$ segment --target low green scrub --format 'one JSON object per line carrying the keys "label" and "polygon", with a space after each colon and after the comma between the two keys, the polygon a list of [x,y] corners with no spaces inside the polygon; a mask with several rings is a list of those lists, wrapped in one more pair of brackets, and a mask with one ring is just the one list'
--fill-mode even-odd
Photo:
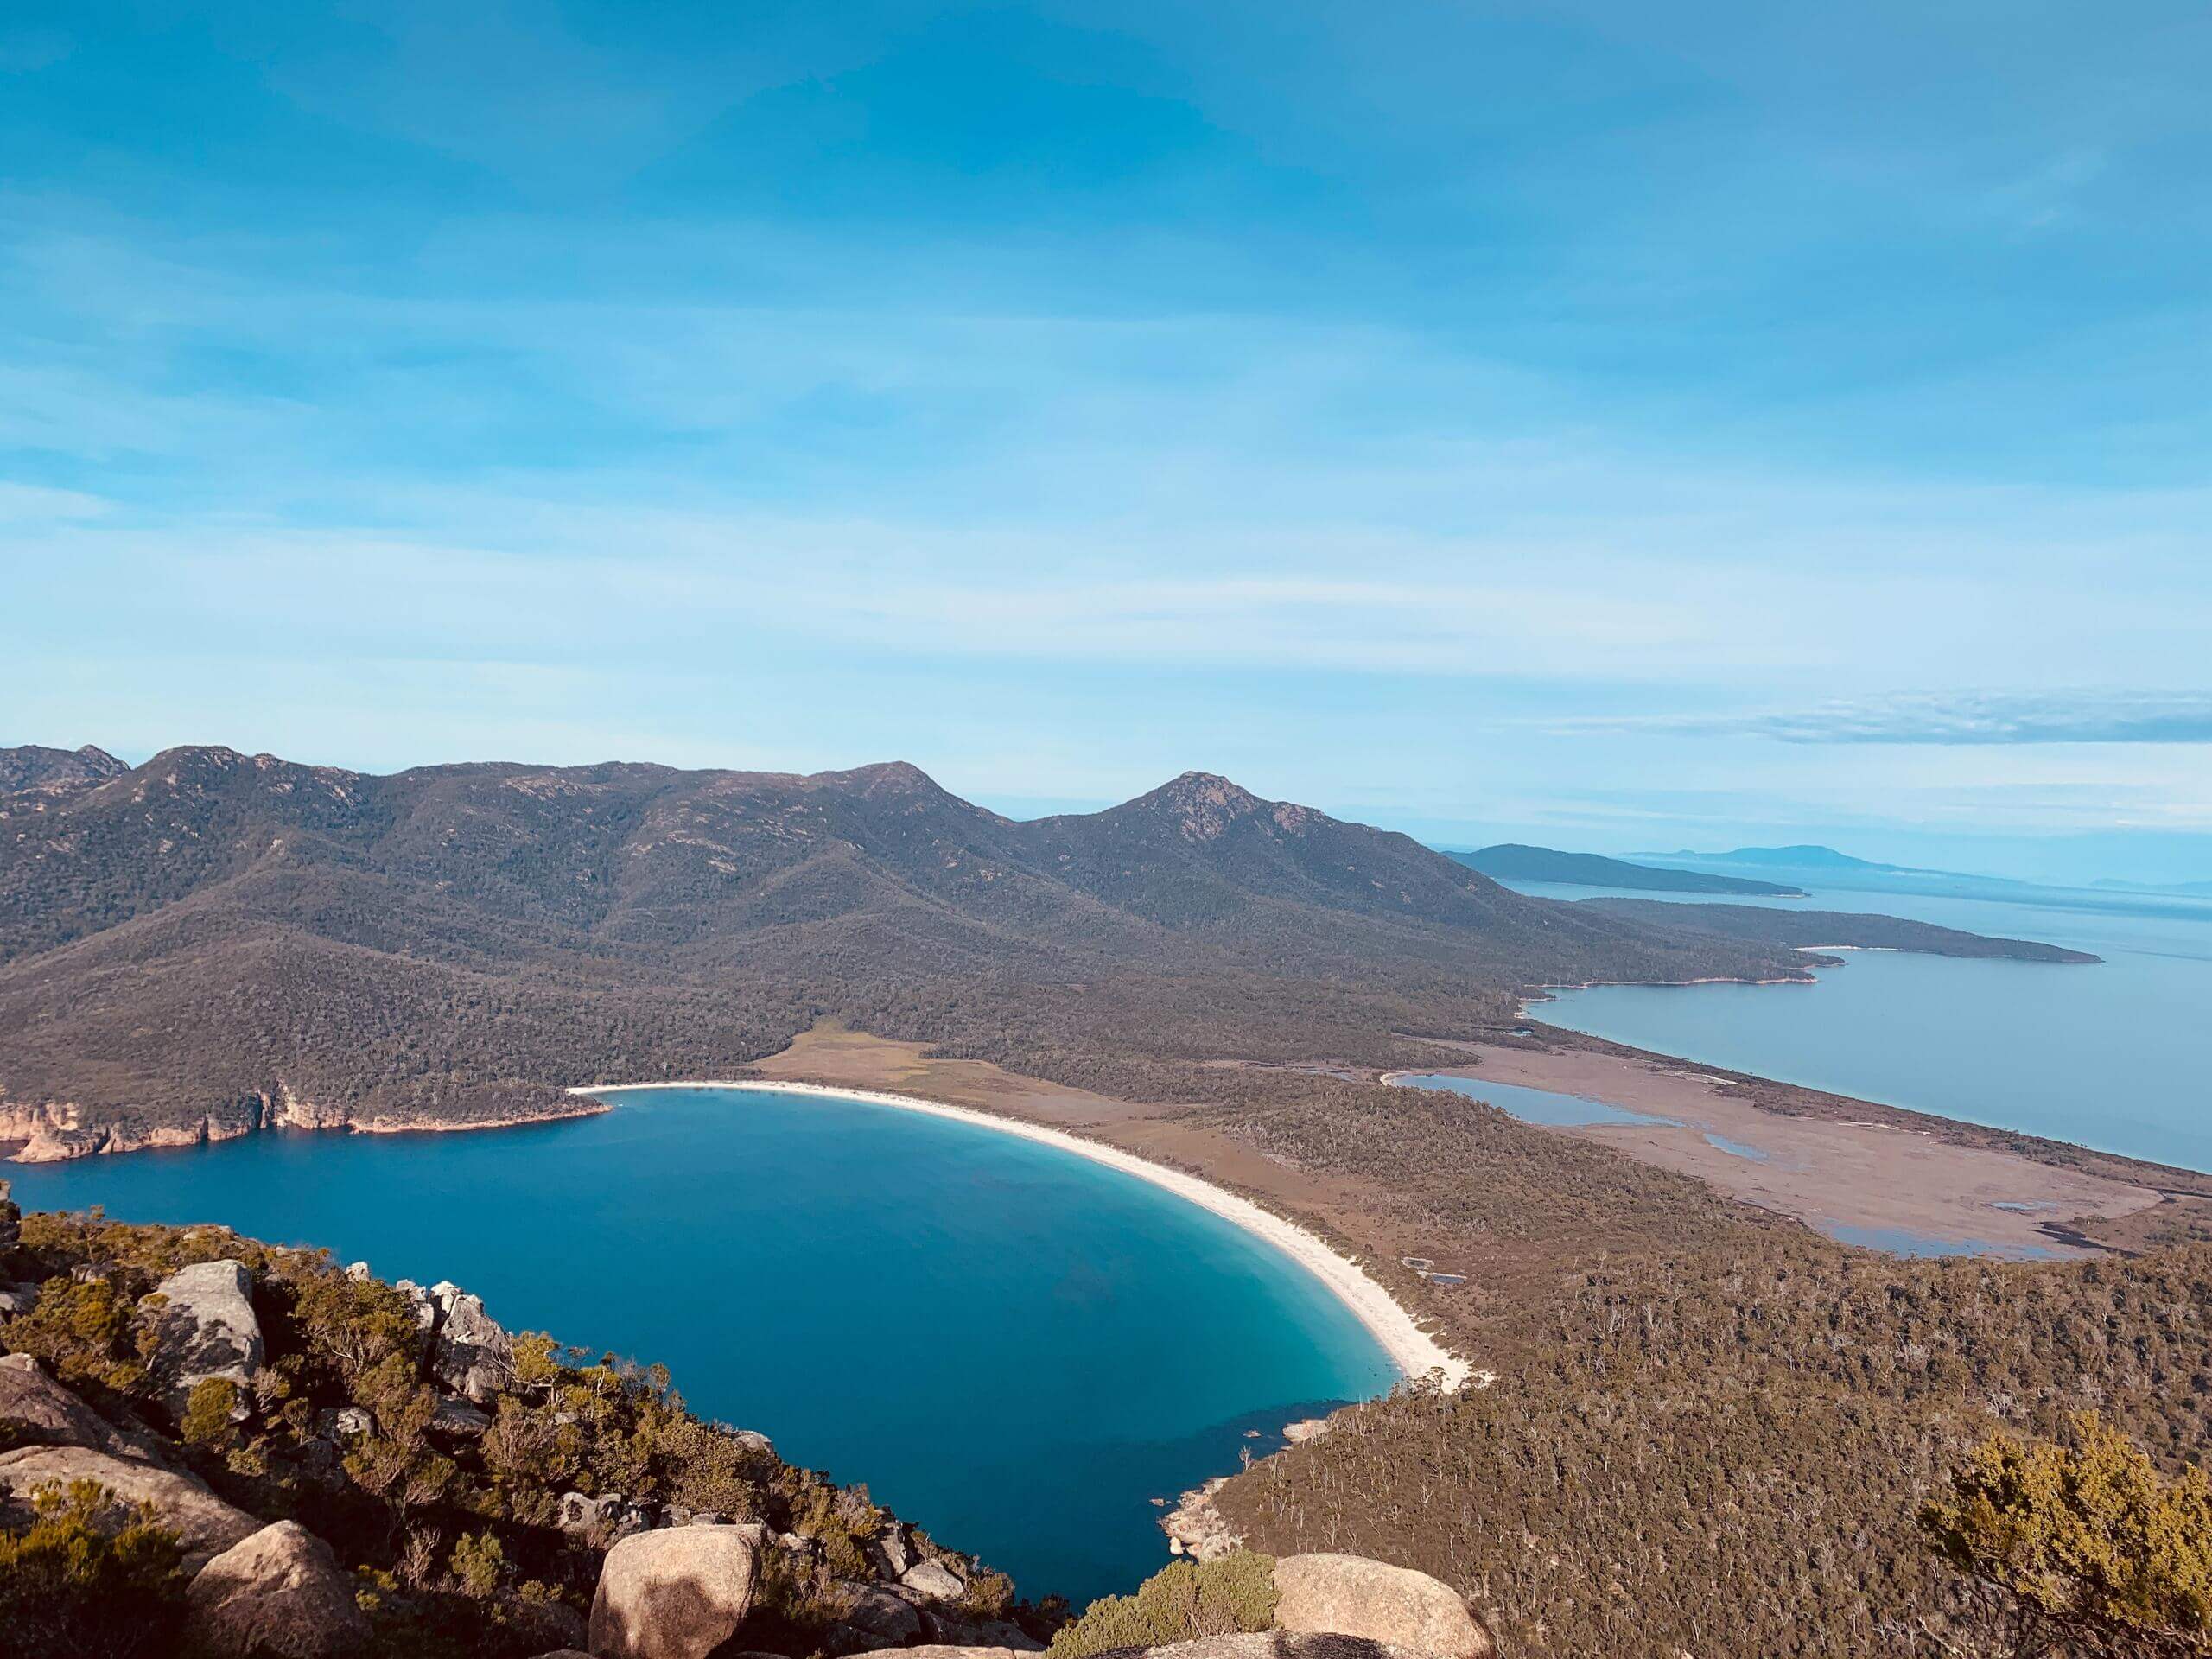
{"label": "low green scrub", "polygon": [[1177,1561],[1147,1580],[1133,1595],[1103,1598],[1055,1635],[1046,1659],[1075,1659],[1122,1648],[1161,1645],[1204,1637],[1266,1630],[1272,1627],[1278,1597],[1273,1579],[1274,1557],[1240,1551],[1209,1562]]}
{"label": "low green scrub", "polygon": [[175,1534],[156,1525],[150,1510],[122,1504],[107,1487],[83,1480],[41,1486],[33,1495],[31,1524],[22,1531],[0,1531],[0,1650],[13,1659],[145,1659],[168,1649],[181,1606],[186,1580],[179,1568],[181,1545]]}

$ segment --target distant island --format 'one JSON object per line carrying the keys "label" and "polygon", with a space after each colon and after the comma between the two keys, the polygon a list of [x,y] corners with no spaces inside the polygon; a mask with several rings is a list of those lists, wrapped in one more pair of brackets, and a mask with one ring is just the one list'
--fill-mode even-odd
{"label": "distant island", "polygon": [[1595,855],[1574,853],[1519,843],[1501,843],[1472,851],[1446,849],[1446,856],[1497,880],[1544,882],[1632,890],[1776,897],[1805,897],[1804,889],[1758,880],[1703,872],[1662,868]]}
{"label": "distant island", "polygon": [[1755,871],[1760,878],[1783,874],[1815,890],[1861,891],[1999,899],[2028,903],[2079,902],[2089,893],[2152,892],[2149,889],[2131,889],[2129,884],[2100,881],[2083,887],[2068,887],[1989,874],[1882,862],[1859,858],[1817,843],[1769,847],[1741,847],[1726,852],[1705,853],[1688,849],[1637,854],[1637,857],[1665,868],[1719,876]]}
{"label": "distant island", "polygon": [[1912,870],[1908,867],[1880,863],[1859,858],[1820,844],[1802,843],[1773,847],[1741,847],[1726,852],[1708,854],[1684,849],[1670,855],[1651,854],[1644,856],[1707,863],[1721,863],[1808,870],[1931,874],[1948,873]]}

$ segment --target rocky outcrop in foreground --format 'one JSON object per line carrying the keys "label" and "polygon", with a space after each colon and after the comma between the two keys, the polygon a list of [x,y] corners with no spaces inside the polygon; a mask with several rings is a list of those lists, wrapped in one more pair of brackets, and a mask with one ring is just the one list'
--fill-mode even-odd
{"label": "rocky outcrop in foreground", "polygon": [[753,1603],[768,1535],[760,1526],[696,1525],[626,1538],[608,1552],[593,1602],[588,1630],[589,1651],[607,1659],[703,1659],[736,1634]]}
{"label": "rocky outcrop in foreground", "polygon": [[73,1482],[91,1481],[125,1505],[144,1505],[181,1546],[181,1565],[189,1574],[260,1529],[256,1517],[216,1497],[200,1479],[181,1471],[114,1458],[83,1446],[28,1446],[0,1454],[0,1491],[17,1507],[27,1508],[41,1488],[66,1488]]}
{"label": "rocky outcrop in foreground", "polygon": [[194,1388],[211,1380],[225,1381],[241,1389],[250,1386],[264,1364],[264,1351],[260,1324],[251,1302],[251,1276],[245,1264],[232,1259],[192,1263],[166,1278],[140,1306],[155,1354],[153,1375],[172,1414],[182,1417]]}
{"label": "rocky outcrop in foreground", "polygon": [[1278,1560],[1273,1575],[1279,1597],[1274,1617],[1279,1629],[1294,1633],[1356,1635],[1395,1648],[1457,1659],[1483,1659],[1493,1651],[1491,1641],[1458,1593],[1429,1575],[1369,1560],[1338,1554],[1308,1554]]}
{"label": "rocky outcrop in foreground", "polygon": [[[1079,1659],[1098,1653],[1169,1659],[1494,1659],[1493,1641],[1456,1592],[1426,1574],[1369,1560],[1335,1554],[1312,1554],[1268,1562],[1265,1557],[1241,1558],[1271,1579],[1273,1605],[1267,1628],[1145,1646],[1096,1647],[1084,1640],[1056,1642],[1052,1654]],[[738,1637],[754,1593],[767,1541],[757,1527],[694,1527],[632,1538],[610,1551],[594,1605],[588,1644],[591,1659],[707,1659]],[[1251,1619],[1255,1610],[1180,1584],[1155,1580],[1124,1603],[1141,1611],[1122,1616],[1132,1626],[1153,1620],[1203,1630],[1239,1618]],[[1020,1649],[1000,1645],[926,1643],[903,1647],[905,1659],[1013,1659]],[[1093,1630],[1074,1626],[1063,1635],[1094,1638],[1121,1627],[1109,1621]]]}
{"label": "rocky outcrop in foreground", "polygon": [[328,1546],[292,1521],[270,1524],[205,1564],[188,1589],[185,1645],[193,1652],[212,1656],[255,1656],[272,1659],[315,1659],[359,1653],[371,1641],[370,1625],[356,1603],[353,1578],[340,1568]]}

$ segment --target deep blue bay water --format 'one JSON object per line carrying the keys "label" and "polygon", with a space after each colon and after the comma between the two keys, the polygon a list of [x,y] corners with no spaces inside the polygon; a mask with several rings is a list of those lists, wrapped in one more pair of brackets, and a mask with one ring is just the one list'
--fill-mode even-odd
{"label": "deep blue bay water", "polygon": [[[2196,1169],[2212,1170],[2212,904],[2054,890],[2034,900],[1852,890],[1814,892],[1807,899],[1728,899],[1776,907],[1882,912],[1989,935],[2037,940],[2093,952],[2105,959],[2093,966],[1955,959],[1900,952],[1854,951],[1812,986],[1601,987],[1564,992],[1532,1010],[1541,1020],[1629,1045],[1878,1102]],[[1518,891],[1568,900],[1595,896],[1597,889],[1514,882]],[[1707,895],[1622,894],[1710,903]]]}
{"label": "deep blue bay water", "polygon": [[876,1501],[1013,1574],[1022,1593],[1084,1599],[1130,1587],[1167,1560],[1154,1504],[1280,1444],[1285,1422],[1389,1388],[1395,1376],[1375,1338],[1311,1276],[1243,1231],[1148,1183],[1055,1148],[968,1124],[859,1103],[761,1091],[609,1091],[609,1114],[526,1128],[424,1135],[264,1135],[209,1147],[5,1167],[25,1209],[104,1207],[120,1220],[223,1224],[269,1241],[325,1245],[341,1261],[366,1259],[381,1277],[461,1282],[505,1325],[666,1365],[694,1410],[769,1434],[787,1459],[868,1485]]}

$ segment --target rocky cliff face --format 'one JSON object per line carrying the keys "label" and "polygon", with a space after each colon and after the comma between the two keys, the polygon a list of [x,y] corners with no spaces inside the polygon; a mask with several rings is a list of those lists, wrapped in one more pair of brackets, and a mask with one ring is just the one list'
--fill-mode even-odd
{"label": "rocky cliff face", "polygon": [[85,1157],[220,1142],[268,1130],[297,1130],[378,1134],[459,1128],[490,1128],[559,1116],[588,1115],[605,1109],[591,1101],[575,1097],[563,1108],[519,1117],[484,1118],[457,1124],[433,1116],[353,1109],[307,1099],[280,1081],[269,1090],[224,1103],[220,1107],[181,1122],[152,1121],[111,1108],[91,1111],[73,1099],[11,1103],[0,1094],[0,1144],[21,1142],[7,1160],[28,1164],[59,1162]]}
{"label": "rocky cliff face", "polygon": [[79,1102],[65,1100],[10,1103],[0,1100],[0,1142],[22,1141],[10,1160],[22,1163],[59,1162],[91,1155],[203,1144],[256,1132],[268,1122],[265,1108],[257,1100],[243,1112],[208,1113],[187,1122],[149,1122],[125,1114],[105,1113],[89,1116]]}

